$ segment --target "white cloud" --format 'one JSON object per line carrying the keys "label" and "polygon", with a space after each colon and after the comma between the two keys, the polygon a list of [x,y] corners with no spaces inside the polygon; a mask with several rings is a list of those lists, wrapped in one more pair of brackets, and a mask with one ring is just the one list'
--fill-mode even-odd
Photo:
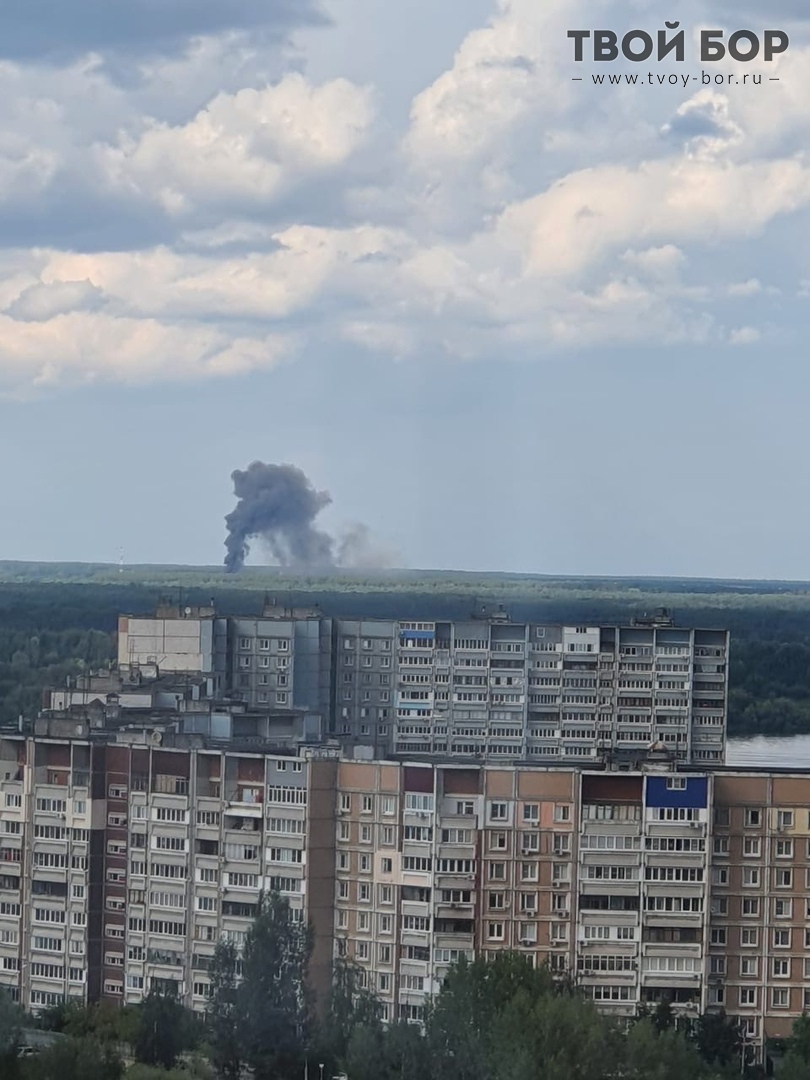
{"label": "white cloud", "polygon": [[130,316],[185,318],[245,317],[260,320],[279,320],[305,309],[325,293],[372,294],[380,277],[380,262],[409,246],[408,238],[388,230],[370,227],[342,230],[297,226],[273,235],[277,248],[266,253],[252,253],[232,258],[212,258],[196,255],[184,256],[164,247],[137,252],[89,253],[82,254],[49,252],[41,270],[41,281],[51,290],[76,281],[86,282],[112,306]]}
{"label": "white cloud", "polygon": [[752,162],[737,166],[725,162],[664,158],[634,167],[620,166],[599,167],[570,174],[543,193],[512,205],[499,217],[493,232],[495,245],[520,250],[525,258],[527,272],[534,276],[556,278],[573,277],[620,246],[642,242],[691,242],[699,244],[754,235],[779,215],[804,207],[810,200],[810,171],[799,161]]}
{"label": "white cloud", "polygon": [[564,109],[570,90],[560,80],[560,52],[552,44],[556,39],[565,42],[565,26],[579,5],[563,0],[549,0],[541,5],[528,0],[500,0],[489,26],[469,33],[457,51],[452,67],[414,99],[411,114],[411,125],[403,143],[414,167],[434,166],[458,168],[460,163],[485,159],[502,145],[513,129],[531,113],[558,114]]}
{"label": "white cloud", "polygon": [[373,115],[370,91],[339,78],[321,86],[311,86],[303,76],[292,73],[278,83],[261,90],[246,88],[234,94],[220,94],[188,123],[179,127],[155,122],[137,138],[123,138],[120,146],[103,151],[105,168],[112,186],[157,200],[169,213],[182,213],[199,206],[246,201],[259,203],[278,198],[301,178],[342,165],[361,144],[367,134]]}
{"label": "white cloud", "polygon": [[729,284],[727,288],[728,295],[734,297],[747,297],[756,295],[762,292],[762,286],[760,281],[756,279],[748,279],[747,281]]}
{"label": "white cloud", "polygon": [[731,345],[745,345],[754,343],[760,340],[762,335],[757,328],[749,326],[745,326],[732,331],[729,336],[729,341]]}
{"label": "white cloud", "polygon": [[10,391],[26,385],[36,388],[78,382],[114,381],[132,383],[231,376],[272,367],[285,356],[290,344],[280,335],[270,335],[260,338],[234,336],[204,325],[170,324],[151,319],[126,318],[83,312],[73,312],[37,322],[22,322],[0,314],[0,389]]}
{"label": "white cloud", "polygon": [[[8,248],[0,255],[1,385],[57,380],[194,378],[269,367],[302,344],[338,342],[386,357],[446,352],[459,356],[540,355],[544,349],[631,342],[744,344],[784,317],[773,306],[797,290],[780,276],[780,246],[797,235],[779,222],[810,209],[810,170],[803,155],[810,114],[810,48],[800,39],[766,71],[781,81],[754,87],[700,87],[688,96],[668,85],[640,90],[571,83],[570,27],[593,24],[593,11],[578,0],[492,0],[492,18],[467,36],[398,120],[376,89],[338,77],[317,83],[307,74],[306,55],[235,32],[198,38],[172,54],[136,56],[117,69],[108,52],[60,66],[0,62],[0,221]],[[629,5],[609,0],[599,18],[626,23]],[[798,257],[792,274],[810,281],[810,265]],[[638,2],[634,24],[650,6]]]}

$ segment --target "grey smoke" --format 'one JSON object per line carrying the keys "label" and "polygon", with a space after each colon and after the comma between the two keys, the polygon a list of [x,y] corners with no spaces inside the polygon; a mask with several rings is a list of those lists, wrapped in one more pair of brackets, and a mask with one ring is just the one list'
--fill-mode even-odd
{"label": "grey smoke", "polygon": [[384,550],[374,541],[368,528],[363,525],[351,526],[339,539],[315,526],[316,517],[333,501],[328,491],[318,491],[302,470],[290,464],[276,465],[255,461],[244,471],[237,470],[231,474],[238,505],[225,517],[227,529],[225,567],[228,572],[236,572],[242,568],[254,539],[266,545],[275,560],[283,567],[303,569],[321,569],[339,567],[366,568],[390,566],[397,556]]}
{"label": "grey smoke", "polygon": [[384,569],[397,567],[402,565],[401,557],[394,551],[383,546],[372,534],[369,528],[362,524],[356,524],[343,531],[337,546],[337,562],[340,567],[355,569]]}

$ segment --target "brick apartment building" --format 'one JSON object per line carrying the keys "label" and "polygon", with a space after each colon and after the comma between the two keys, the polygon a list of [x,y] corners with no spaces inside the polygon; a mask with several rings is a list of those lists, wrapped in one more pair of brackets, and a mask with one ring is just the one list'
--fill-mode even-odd
{"label": "brick apartment building", "polygon": [[281,753],[146,728],[99,731],[53,719],[33,735],[6,733],[0,740],[0,982],[28,1007],[37,1010],[62,999],[137,1002],[153,984],[172,979],[187,1005],[201,1011],[209,994],[207,967],[218,939],[243,940],[262,889],[278,889],[315,931],[314,982],[321,996],[327,989],[334,956],[354,959],[391,1018],[417,1020],[454,959],[512,948],[575,977],[603,1008],[622,1015],[667,997],[676,1009],[692,1013],[719,1007],[744,1019],[747,1037],[755,1046],[786,1035],[810,1000],[810,774],[690,769],[655,751],[636,769],[472,763],[453,760],[355,760],[326,749]]}

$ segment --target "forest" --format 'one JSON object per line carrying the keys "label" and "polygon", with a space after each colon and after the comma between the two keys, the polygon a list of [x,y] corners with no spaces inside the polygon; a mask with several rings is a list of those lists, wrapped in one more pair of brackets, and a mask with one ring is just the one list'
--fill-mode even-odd
{"label": "forest", "polygon": [[117,614],[148,614],[162,597],[183,605],[214,601],[222,615],[258,612],[266,595],[288,605],[317,605],[328,615],[391,618],[465,618],[482,609],[502,606],[513,619],[555,623],[619,623],[666,606],[679,623],[727,629],[731,632],[729,727],[730,735],[810,733],[810,586],[806,583],[655,579],[564,578],[429,571],[332,572],[328,575],[293,575],[270,568],[247,568],[241,574],[225,574],[220,567],[120,567],[85,564],[0,563],[0,723],[14,722],[20,714],[31,716],[39,709],[43,687],[63,684],[66,676],[109,662],[114,657]]}

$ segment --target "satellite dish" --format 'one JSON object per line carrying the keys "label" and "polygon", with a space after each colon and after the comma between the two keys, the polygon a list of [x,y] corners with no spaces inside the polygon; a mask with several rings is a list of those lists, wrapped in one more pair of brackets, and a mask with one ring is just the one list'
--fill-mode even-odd
{"label": "satellite dish", "polygon": [[186,606],[188,607],[185,607],[184,612],[186,616],[190,616],[192,612],[192,611],[191,607]]}
{"label": "satellite dish", "polygon": [[151,742],[155,745],[160,745],[162,742],[162,736],[161,732],[157,731],[153,731],[151,735]]}

